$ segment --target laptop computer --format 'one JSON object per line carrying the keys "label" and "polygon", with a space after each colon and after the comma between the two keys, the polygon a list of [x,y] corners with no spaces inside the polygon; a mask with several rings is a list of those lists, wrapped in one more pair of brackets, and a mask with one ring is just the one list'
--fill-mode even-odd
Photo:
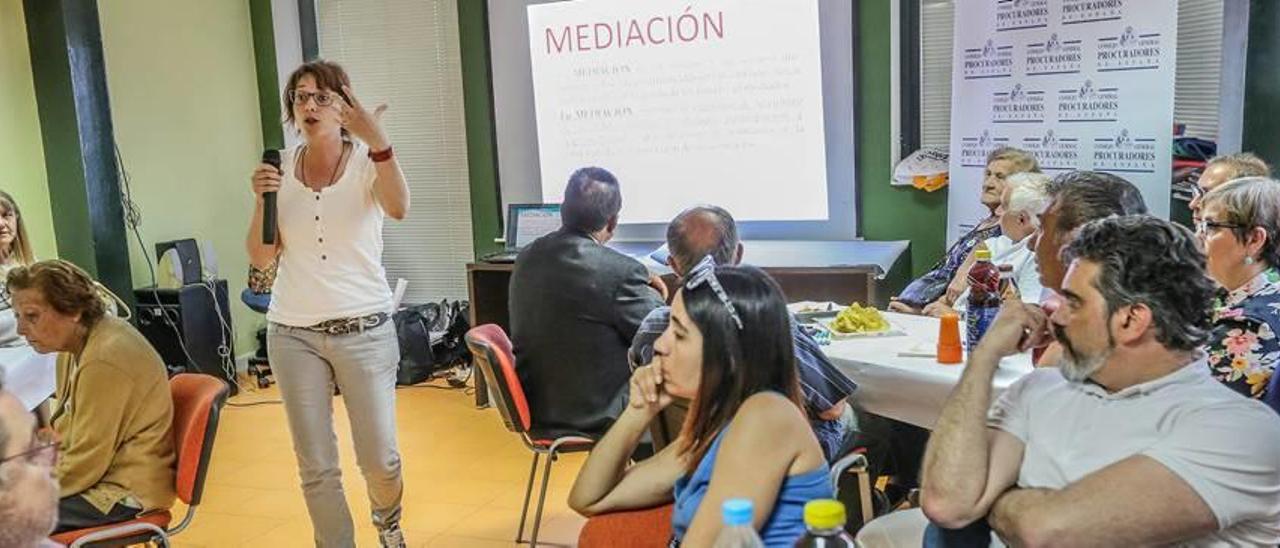
{"label": "laptop computer", "polygon": [[510,263],[515,261],[520,251],[537,239],[560,228],[561,224],[560,213],[560,204],[508,204],[505,243],[505,250],[481,257],[482,261],[492,263]]}

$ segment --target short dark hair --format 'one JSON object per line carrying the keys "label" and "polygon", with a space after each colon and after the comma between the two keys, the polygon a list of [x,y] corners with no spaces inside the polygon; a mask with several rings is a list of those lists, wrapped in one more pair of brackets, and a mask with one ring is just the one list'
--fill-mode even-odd
{"label": "short dark hair", "polygon": [[[295,119],[291,94],[297,87],[302,77],[309,75],[315,79],[317,87],[337,94],[349,104],[350,100],[343,88],[350,85],[350,79],[343,67],[337,63],[321,59],[317,59],[306,63],[300,66],[290,75],[282,95],[285,122],[294,123]],[[344,126],[340,131],[343,136],[349,135],[347,130]]]}
{"label": "short dark hair", "polygon": [[753,266],[717,266],[714,274],[743,323],[740,329],[724,303],[708,283],[693,289],[685,287],[681,291],[687,313],[701,334],[703,343],[701,380],[690,406],[680,437],[684,440],[679,453],[689,456],[687,470],[691,473],[703,459],[718,432],[728,425],[743,403],[754,394],[767,391],[779,392],[792,401],[799,409],[803,409],[789,316],[782,291],[769,275]]}
{"label": "short dark hair", "polygon": [[1121,216],[1145,214],[1148,210],[1141,194],[1137,187],[1123,178],[1107,173],[1080,170],[1069,172],[1054,178],[1047,187],[1047,192],[1057,206],[1058,215],[1056,228],[1062,233],[1066,234],[1090,221],[1117,215]]}
{"label": "short dark hair", "polygon": [[611,219],[617,216],[621,208],[621,195],[618,181],[614,175],[607,170],[599,167],[585,167],[577,170],[570,176],[561,207],[562,225],[567,228],[590,233],[605,228]]}
{"label": "short dark hair", "polygon": [[[669,253],[682,268],[689,269],[698,264],[705,257],[710,255],[717,265],[732,265],[739,241],[735,220],[729,212],[721,207],[710,205],[700,205],[685,210],[676,216],[667,227],[666,237]],[[690,226],[696,218],[703,223],[697,230]]]}
{"label": "short dark hair", "polygon": [[1064,251],[1066,261],[1081,259],[1099,264],[1100,271],[1094,284],[1106,301],[1109,316],[1122,306],[1143,304],[1151,309],[1157,340],[1170,350],[1193,351],[1208,341],[1211,328],[1212,302],[1218,289],[1206,273],[1206,259],[1195,236],[1185,227],[1147,215],[1130,215],[1097,220],[1086,223]]}

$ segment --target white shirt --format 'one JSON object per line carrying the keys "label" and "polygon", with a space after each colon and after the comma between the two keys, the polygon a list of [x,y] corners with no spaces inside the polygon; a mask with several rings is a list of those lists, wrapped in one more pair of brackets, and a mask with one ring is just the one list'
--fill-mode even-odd
{"label": "white shirt", "polygon": [[[1030,237],[1014,242],[1005,235],[984,240],[983,244],[992,252],[992,263],[996,265],[1011,265],[1013,278],[1023,302],[1031,304],[1040,304],[1043,291],[1041,284],[1034,251],[1026,247]],[[954,302],[953,308],[958,311],[966,310],[969,293],[969,287]]]}
{"label": "white shirt", "polygon": [[1280,541],[1280,417],[1266,405],[1233,392],[1211,377],[1203,358],[1167,376],[1110,394],[1094,383],[1069,384],[1056,368],[1040,368],[1028,374],[1005,391],[990,410],[987,424],[1016,436],[1026,445],[1018,480],[1019,487],[1061,489],[1089,474],[1134,455],[1144,455],[1158,461],[1188,484],[1205,502],[1217,518],[1220,530],[1182,546],[1276,546]]}
{"label": "white shirt", "polygon": [[363,316],[380,312],[391,312],[392,298],[381,261],[384,212],[373,195],[373,184],[377,176],[375,167],[364,144],[354,143],[344,172],[336,182],[318,192],[312,191],[296,178],[296,160],[301,144],[283,152],[284,174],[277,199],[279,232],[282,250],[267,317],[269,321],[295,327],[308,327],[328,320]]}

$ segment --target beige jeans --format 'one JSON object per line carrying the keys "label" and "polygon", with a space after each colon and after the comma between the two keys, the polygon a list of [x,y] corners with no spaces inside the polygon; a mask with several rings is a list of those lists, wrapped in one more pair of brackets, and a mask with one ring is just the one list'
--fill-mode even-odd
{"label": "beige jeans", "polygon": [[333,335],[271,323],[268,330],[269,362],[282,395],[298,464],[302,487],[318,547],[355,547],[353,522],[342,486],[338,446],[333,421],[334,386],[339,389],[347,410],[358,465],[366,482],[375,526],[381,529],[399,524],[403,484],[396,433],[395,384],[399,350],[393,323],[389,321],[375,329],[345,335]]}

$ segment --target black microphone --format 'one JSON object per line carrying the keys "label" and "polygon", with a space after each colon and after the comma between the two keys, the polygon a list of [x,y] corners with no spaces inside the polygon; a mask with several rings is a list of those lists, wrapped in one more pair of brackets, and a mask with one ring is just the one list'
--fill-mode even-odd
{"label": "black microphone", "polygon": [[[277,192],[267,192],[263,194],[264,203],[263,222],[263,244],[276,244],[277,213]],[[262,159],[262,163],[268,164],[274,167],[279,172],[281,169],[281,160],[280,151],[273,149],[268,149],[263,152]]]}

